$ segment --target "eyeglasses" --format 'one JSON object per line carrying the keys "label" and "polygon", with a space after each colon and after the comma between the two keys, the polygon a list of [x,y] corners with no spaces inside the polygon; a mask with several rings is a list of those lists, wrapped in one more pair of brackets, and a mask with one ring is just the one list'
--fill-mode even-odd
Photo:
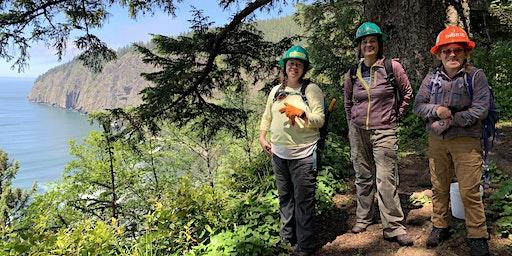
{"label": "eyeglasses", "polygon": [[441,50],[441,53],[444,55],[448,56],[452,54],[452,53],[456,55],[458,55],[464,52],[466,50],[463,48],[455,48],[453,49],[447,49]]}

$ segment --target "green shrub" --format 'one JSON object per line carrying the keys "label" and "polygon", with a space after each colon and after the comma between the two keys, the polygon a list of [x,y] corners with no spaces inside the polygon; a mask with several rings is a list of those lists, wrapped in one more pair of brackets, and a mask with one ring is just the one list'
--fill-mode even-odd
{"label": "green shrub", "polygon": [[486,75],[490,85],[493,89],[498,106],[500,110],[500,116],[504,119],[508,119],[512,118],[512,69],[509,68],[512,64],[512,58],[509,57],[512,55],[512,40],[500,40],[493,43],[487,48],[476,48],[474,56],[474,62],[477,68],[482,68]]}
{"label": "green shrub", "polygon": [[233,208],[231,214],[231,219],[232,223],[231,227],[212,236],[209,241],[194,248],[190,255],[274,255],[280,250],[277,246],[279,239],[279,227],[278,200],[275,191],[270,191],[263,195],[253,191],[240,200],[237,208]]}
{"label": "green shrub", "polygon": [[497,232],[505,236],[512,234],[512,181],[508,180],[504,180],[500,185],[498,191],[489,198],[490,205],[489,210],[490,210],[497,214],[497,220],[495,223]]}

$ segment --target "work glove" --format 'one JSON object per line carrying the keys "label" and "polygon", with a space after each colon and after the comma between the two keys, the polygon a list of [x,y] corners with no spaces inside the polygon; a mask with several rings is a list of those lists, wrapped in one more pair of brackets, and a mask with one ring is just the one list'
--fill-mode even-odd
{"label": "work glove", "polygon": [[452,119],[443,119],[436,121],[431,124],[431,128],[434,132],[434,133],[438,135],[442,135],[451,125]]}
{"label": "work glove", "polygon": [[299,118],[305,114],[306,113],[302,110],[294,106],[287,103],[284,103],[285,107],[284,107],[279,110],[281,114],[282,113],[283,113],[289,118],[292,125],[295,125],[295,117],[299,117]]}

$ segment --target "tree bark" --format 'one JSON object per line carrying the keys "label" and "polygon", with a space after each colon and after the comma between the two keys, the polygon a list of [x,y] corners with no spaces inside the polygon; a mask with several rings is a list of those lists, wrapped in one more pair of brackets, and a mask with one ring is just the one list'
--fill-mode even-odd
{"label": "tree bark", "polygon": [[366,0],[364,3],[364,14],[365,20],[371,21],[377,23],[385,33],[389,35],[390,39],[384,43],[384,56],[392,58],[399,58],[414,88],[418,88],[423,78],[431,67],[436,63],[434,58],[429,51],[434,44],[438,33],[444,28],[444,23],[446,19],[445,5],[443,0],[427,0],[423,1],[409,0],[404,1],[394,0]]}

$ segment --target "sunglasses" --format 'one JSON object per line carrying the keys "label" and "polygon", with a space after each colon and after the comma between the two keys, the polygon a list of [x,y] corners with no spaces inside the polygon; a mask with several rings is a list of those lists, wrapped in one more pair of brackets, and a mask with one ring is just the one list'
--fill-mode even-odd
{"label": "sunglasses", "polygon": [[453,49],[447,49],[441,50],[441,52],[443,55],[447,55],[448,56],[452,54],[452,53],[456,55],[458,55],[466,51],[465,50],[464,48],[455,48]]}

